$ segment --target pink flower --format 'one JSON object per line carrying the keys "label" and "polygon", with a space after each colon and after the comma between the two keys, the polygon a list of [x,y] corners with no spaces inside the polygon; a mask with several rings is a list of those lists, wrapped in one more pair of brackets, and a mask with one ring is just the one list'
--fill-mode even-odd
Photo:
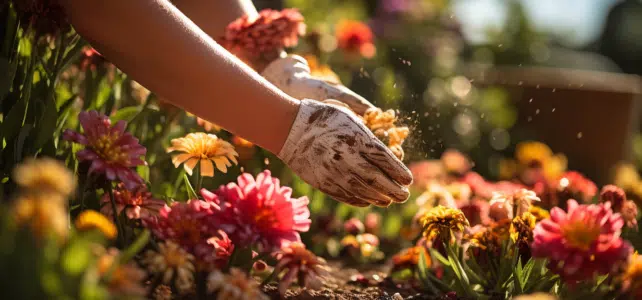
{"label": "pink flower", "polygon": [[275,274],[285,273],[279,284],[279,292],[283,296],[294,280],[298,280],[298,284],[302,287],[313,289],[318,289],[322,287],[324,277],[329,276],[328,268],[324,259],[317,256],[305,248],[305,245],[299,242],[295,242],[287,245],[280,250],[276,255],[278,262],[274,269]]}
{"label": "pink flower", "polygon": [[152,217],[143,219],[144,225],[150,229],[159,239],[172,241],[179,245],[188,252],[196,257],[198,268],[210,269],[217,260],[219,255],[229,257],[229,255],[220,253],[231,253],[232,247],[231,243],[225,234],[220,232],[216,223],[212,222],[212,217],[218,208],[215,203],[198,200],[191,200],[185,203],[176,202],[169,206],[167,205],[160,210],[158,217]]}
{"label": "pink flower", "polygon": [[[124,209],[126,216],[130,219],[137,219],[150,217],[158,214],[159,210],[165,206],[165,202],[163,200],[153,199],[151,194],[145,185],[138,185],[135,189],[131,190],[126,189],[124,183],[119,183],[113,193],[115,201],[117,213],[120,214]],[[113,213],[109,193],[104,193],[101,199],[101,212],[106,215],[112,217]]]}
{"label": "pink flower", "polygon": [[475,199],[465,204],[458,207],[464,214],[467,220],[468,219],[471,226],[486,224],[490,221],[489,214],[489,204],[486,200]]}
{"label": "pink flower", "polygon": [[564,174],[561,178],[556,181],[557,185],[557,197],[556,201],[557,205],[561,206],[569,199],[574,199],[580,201],[580,203],[589,203],[591,200],[598,192],[597,186],[593,182],[582,175],[580,172],[570,171]]}
{"label": "pink flower", "polygon": [[525,188],[523,185],[507,181],[493,182],[486,181],[482,176],[475,172],[468,172],[462,179],[463,182],[469,185],[475,195],[482,198],[488,199],[492,198],[494,192],[498,192],[502,193],[511,194],[520,189]]}
{"label": "pink flower", "polygon": [[197,256],[206,258],[205,260],[208,265],[214,265],[216,268],[221,269],[225,267],[229,262],[229,260],[234,250],[234,245],[226,233],[222,230],[218,230],[215,236],[212,237],[207,240],[207,244],[212,246],[214,250],[214,255],[210,255],[211,248],[204,248],[199,249],[207,252],[201,253],[197,253]]}
{"label": "pink flower", "polygon": [[601,203],[611,202],[611,208],[616,212],[620,211],[624,203],[627,199],[626,194],[622,189],[614,185],[607,185],[602,188],[600,194],[599,199]]}
{"label": "pink flower", "polygon": [[133,189],[142,184],[144,180],[131,168],[138,166],[147,164],[140,158],[146,154],[146,149],[138,143],[138,140],[129,133],[125,132],[126,122],[121,120],[112,126],[108,117],[95,111],[81,112],[79,116],[80,123],[84,131],[83,134],[70,130],[66,130],[62,135],[65,140],[85,145],[85,149],[77,152],[76,155],[79,161],[87,161],[91,163],[89,170],[89,174],[98,173],[104,174],[106,178],[112,181],[118,179],[123,182],[128,189]]}
{"label": "pink flower", "polygon": [[360,219],[355,218],[351,218],[344,223],[344,231],[348,233],[349,234],[356,235],[364,232],[365,231],[365,227],[363,223]]}
{"label": "pink flower", "polygon": [[438,160],[423,160],[425,161],[420,161],[409,164],[408,167],[412,174],[414,179],[412,185],[421,189],[425,189],[431,182],[436,181],[442,181],[445,176],[445,170],[443,164]]}
{"label": "pink flower", "polygon": [[201,189],[201,194],[205,200],[219,204],[220,208],[215,217],[221,224],[220,228],[224,230],[238,246],[248,246],[256,242],[268,249],[279,248],[285,243],[290,242],[300,241],[299,232],[307,232],[310,227],[310,212],[307,206],[309,202],[308,197],[291,198],[292,189],[288,187],[281,187],[278,179],[271,177],[270,171],[266,170],[258,175],[256,179],[246,172],[238,177],[238,183],[230,183],[221,187],[213,193],[205,189]]}
{"label": "pink flower", "polygon": [[549,258],[548,268],[553,272],[560,275],[566,282],[573,282],[589,278],[596,274],[607,274],[619,267],[621,263],[626,262],[627,258],[632,251],[631,245],[620,237],[621,231],[624,222],[620,214],[614,214],[610,208],[610,204],[586,205],[580,205],[574,200],[568,200],[568,213],[557,207],[552,209],[550,218],[543,220],[537,224],[533,232],[534,236],[534,241],[531,246],[533,257]]}

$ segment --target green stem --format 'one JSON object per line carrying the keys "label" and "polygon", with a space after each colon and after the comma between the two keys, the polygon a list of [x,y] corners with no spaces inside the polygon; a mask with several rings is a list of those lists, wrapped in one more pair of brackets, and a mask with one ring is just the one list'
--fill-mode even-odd
{"label": "green stem", "polygon": [[197,186],[196,192],[199,193],[200,193],[201,187],[202,189],[202,184],[204,176],[202,176],[201,171],[201,163],[199,162],[197,170],[196,179],[197,177],[197,183],[196,188]]}
{"label": "green stem", "polygon": [[276,269],[262,281],[260,285],[262,287],[270,283],[275,276],[277,275],[276,272],[277,271]]}
{"label": "green stem", "polygon": [[116,223],[118,231],[119,231],[118,237],[119,241],[121,247],[125,247],[126,242],[125,241],[125,237],[124,235],[125,233],[119,218],[119,213],[118,213],[111,185],[111,182],[108,182],[105,186],[106,191],[109,193],[113,214],[114,222]]}
{"label": "green stem", "polygon": [[228,272],[233,265],[239,253],[240,252],[239,247],[234,247],[234,249],[228,261],[228,263],[224,271],[227,272]]}

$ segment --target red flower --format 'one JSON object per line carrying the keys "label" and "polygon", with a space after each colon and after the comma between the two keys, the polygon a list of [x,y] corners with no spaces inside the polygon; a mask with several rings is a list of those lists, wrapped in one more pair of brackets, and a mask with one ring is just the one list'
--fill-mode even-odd
{"label": "red flower", "polygon": [[225,35],[220,42],[229,51],[242,58],[255,58],[264,55],[275,55],[281,50],[286,47],[294,47],[298,42],[298,37],[304,34],[306,28],[303,17],[297,9],[284,9],[280,11],[268,9],[259,12],[258,18],[254,19],[250,19],[247,15],[236,20],[228,25],[226,29]]}
{"label": "red flower", "polygon": [[598,190],[596,185],[590,180],[583,176],[580,172],[570,171],[566,173],[556,181],[556,187],[557,191],[554,205],[557,206],[563,207],[567,200],[574,199],[582,203],[589,203],[593,197],[597,194]]}
{"label": "red flower", "polygon": [[95,111],[80,112],[79,117],[80,123],[84,131],[83,134],[68,129],[62,134],[65,140],[85,145],[85,149],[81,150],[76,153],[77,158],[81,161],[87,161],[91,163],[89,170],[89,174],[96,173],[103,173],[107,179],[112,180],[118,179],[123,182],[128,189],[134,189],[139,185],[143,183],[143,179],[131,168],[138,166],[147,164],[140,158],[146,154],[146,148],[140,145],[137,139],[129,133],[125,131],[126,122],[121,120],[112,126],[109,118]]}
{"label": "red flower", "polygon": [[621,231],[624,222],[620,214],[614,214],[610,208],[610,204],[588,205],[580,205],[574,200],[568,200],[568,213],[557,207],[552,209],[550,218],[543,220],[537,224],[533,232],[534,236],[534,241],[531,246],[533,256],[548,258],[551,271],[559,275],[568,282],[572,282],[590,278],[596,274],[607,274],[619,267],[621,263],[626,262],[627,258],[632,251],[631,245],[620,237]]}
{"label": "red flower", "polygon": [[186,203],[175,202],[170,206],[166,206],[160,210],[158,217],[151,217],[143,220],[145,226],[149,228],[154,234],[158,238],[175,242],[188,252],[194,255],[197,260],[197,267],[208,269],[221,259],[228,259],[233,247],[226,234],[220,232],[216,223],[212,222],[212,217],[217,209],[216,203],[211,202],[207,202],[199,200],[191,200]]}
{"label": "red flower", "polygon": [[489,213],[490,211],[490,206],[488,201],[477,199],[475,199],[461,206],[458,207],[464,214],[467,220],[468,219],[471,226],[486,224],[490,221]]}
{"label": "red flower", "polygon": [[365,24],[358,21],[346,20],[341,22],[337,25],[335,34],[337,38],[339,48],[340,48],[349,54],[357,54],[367,58],[373,57],[376,53],[376,49],[373,43],[373,34],[370,28]]}
{"label": "red flower", "polygon": [[[158,214],[159,210],[165,206],[165,202],[163,200],[153,199],[151,194],[145,185],[138,185],[135,189],[131,190],[126,189],[124,183],[119,183],[117,187],[113,192],[116,205],[116,210],[119,215],[125,209],[125,213],[129,219],[137,219],[150,217]],[[113,214],[113,210],[110,201],[109,193],[104,193],[101,199],[101,213],[111,217]]]}
{"label": "red flower", "polygon": [[266,170],[258,175],[256,179],[246,172],[238,177],[238,183],[230,183],[221,187],[213,193],[205,189],[201,189],[201,194],[205,200],[220,204],[220,209],[215,217],[221,224],[222,228],[238,246],[248,246],[258,241],[262,246],[268,249],[279,248],[286,242],[300,242],[299,232],[308,232],[311,223],[309,210],[307,206],[309,202],[308,197],[291,198],[292,189],[288,187],[281,187],[278,179],[271,177],[270,171]]}

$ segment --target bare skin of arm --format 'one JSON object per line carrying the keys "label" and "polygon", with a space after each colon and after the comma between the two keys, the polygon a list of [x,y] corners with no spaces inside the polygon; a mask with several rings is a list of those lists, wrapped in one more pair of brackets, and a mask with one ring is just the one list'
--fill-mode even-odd
{"label": "bare skin of arm", "polygon": [[258,16],[258,13],[251,0],[174,0],[173,3],[178,8],[205,32],[213,38],[216,39],[224,35],[226,26],[233,21],[240,17],[247,15],[251,18]]}
{"label": "bare skin of arm", "polygon": [[76,30],[84,37],[102,54],[122,70],[166,100],[205,119],[216,123],[230,131],[274,153],[278,153],[285,141],[299,108],[299,101],[287,95],[272,85],[219,45],[167,0],[112,0],[108,1],[90,0],[60,0]]}

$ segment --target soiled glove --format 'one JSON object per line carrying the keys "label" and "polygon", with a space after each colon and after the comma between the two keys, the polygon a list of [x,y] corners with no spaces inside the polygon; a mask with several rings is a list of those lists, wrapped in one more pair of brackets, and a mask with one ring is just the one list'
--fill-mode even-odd
{"label": "soiled glove", "polygon": [[406,186],[412,183],[412,175],[402,162],[398,160],[388,148],[378,140],[368,128],[351,112],[347,108],[310,100],[302,100],[299,111],[285,143],[278,155],[295,173],[308,183],[339,201],[356,206],[366,206],[370,204],[387,207],[391,202],[403,202],[410,196]]}
{"label": "soiled glove", "polygon": [[271,62],[261,73],[261,75],[284,92],[293,97],[299,99],[311,99],[320,101],[328,99],[334,99],[346,104],[355,112],[362,116],[368,108],[374,107],[371,103],[343,85],[316,78],[312,75],[307,61],[302,57],[295,55],[289,55]]}

